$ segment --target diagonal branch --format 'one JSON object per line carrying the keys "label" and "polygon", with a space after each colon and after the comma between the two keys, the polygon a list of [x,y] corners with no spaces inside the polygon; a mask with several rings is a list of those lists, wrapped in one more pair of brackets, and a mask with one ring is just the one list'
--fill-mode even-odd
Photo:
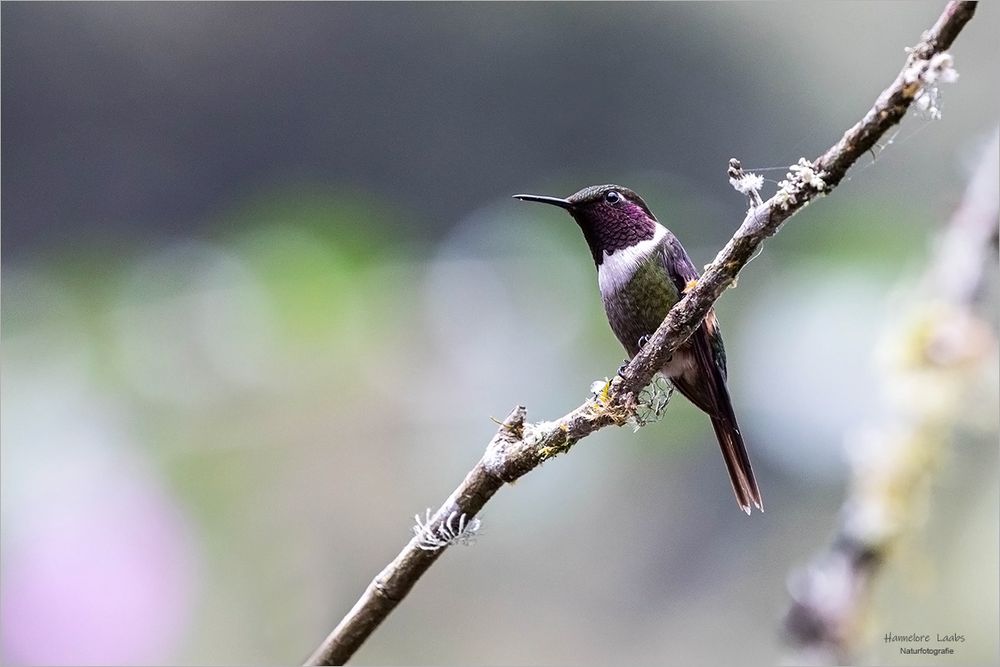
{"label": "diagonal branch", "polygon": [[831,191],[855,162],[891,127],[900,121],[925,85],[933,84],[938,55],[944,52],[973,14],[977,3],[952,0],[919,44],[911,50],[902,71],[863,118],[813,164],[801,159],[775,196],[750,210],[737,231],[711,264],[696,286],[672,309],[649,341],[618,376],[598,396],[553,422],[526,423],[526,409],[520,405],[512,410],[488,445],[485,454],[423,528],[373,580],[357,603],[311,656],[307,664],[344,664],[404,597],[447,547],[427,549],[427,534],[440,534],[454,515],[471,519],[503,485],[514,481],[550,458],[569,450],[577,441],[606,426],[623,424],[634,414],[639,394],[674,352],[694,331],[723,291],[730,286],[761,244],[787,220],[814,199]]}

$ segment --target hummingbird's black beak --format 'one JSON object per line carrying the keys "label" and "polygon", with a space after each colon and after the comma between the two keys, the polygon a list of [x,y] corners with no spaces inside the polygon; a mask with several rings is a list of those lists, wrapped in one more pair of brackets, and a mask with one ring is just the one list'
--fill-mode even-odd
{"label": "hummingbird's black beak", "polygon": [[569,210],[573,208],[573,203],[566,199],[548,196],[528,194],[518,194],[513,196],[513,198],[525,201],[535,202],[553,205]]}

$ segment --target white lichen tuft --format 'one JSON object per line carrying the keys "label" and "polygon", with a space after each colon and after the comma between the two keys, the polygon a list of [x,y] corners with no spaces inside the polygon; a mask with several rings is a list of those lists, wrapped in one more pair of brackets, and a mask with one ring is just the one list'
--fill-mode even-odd
{"label": "white lichen tuft", "polygon": [[934,55],[928,62],[926,68],[920,78],[925,85],[933,85],[937,83],[954,83],[958,78],[958,74],[954,67],[954,59],[948,52],[943,52]]}
{"label": "white lichen tuft", "polygon": [[664,414],[674,391],[674,384],[661,374],[657,374],[649,385],[641,391],[638,397],[635,411],[628,421],[635,431],[646,425],[660,420]]}
{"label": "white lichen tuft", "polygon": [[779,183],[779,190],[776,192],[775,197],[777,203],[782,210],[787,210],[790,206],[796,202],[795,194],[792,191],[787,181],[783,181]]}
{"label": "white lichen tuft", "polygon": [[826,186],[822,173],[816,171],[815,166],[808,160],[804,158],[800,158],[797,164],[791,166],[788,178],[795,178],[801,182],[819,191],[825,190]]}
{"label": "white lichen tuft", "polygon": [[940,106],[941,99],[940,84],[953,83],[958,80],[958,73],[954,67],[954,59],[948,52],[936,54],[927,60],[922,59],[916,60],[910,65],[904,73],[904,82],[909,85],[916,84],[920,86],[919,91],[915,93],[914,104],[919,114],[932,120],[936,120],[942,117]]}
{"label": "white lichen tuft", "polygon": [[940,90],[936,87],[922,89],[914,100],[914,104],[919,116],[924,117],[930,120],[938,120],[942,118],[942,114],[940,108]]}
{"label": "white lichen tuft", "polygon": [[729,181],[733,188],[747,197],[749,204],[748,213],[763,203],[760,191],[763,186],[763,177],[755,173],[744,171],[739,160],[735,158],[730,158],[727,172],[729,177]]}
{"label": "white lichen tuft", "polygon": [[826,189],[825,172],[818,171],[813,163],[803,157],[795,164],[790,166],[785,179],[778,183],[779,188],[775,196],[778,204],[782,210],[786,210],[798,201],[798,196],[811,189],[822,194]]}
{"label": "white lichen tuft", "polygon": [[417,547],[425,551],[436,551],[456,543],[465,546],[473,544],[479,532],[481,525],[480,519],[474,518],[467,520],[466,514],[453,511],[435,530],[432,526],[431,511],[428,507],[422,520],[419,513],[414,516],[415,524],[412,528],[413,533],[418,539]]}
{"label": "white lichen tuft", "polygon": [[738,178],[729,178],[731,185],[739,192],[748,196],[761,190],[763,186],[763,177],[753,172],[745,172]]}
{"label": "white lichen tuft", "polygon": [[609,380],[605,378],[606,379],[596,380],[591,383],[590,392],[593,396],[596,399],[607,391],[609,384]]}

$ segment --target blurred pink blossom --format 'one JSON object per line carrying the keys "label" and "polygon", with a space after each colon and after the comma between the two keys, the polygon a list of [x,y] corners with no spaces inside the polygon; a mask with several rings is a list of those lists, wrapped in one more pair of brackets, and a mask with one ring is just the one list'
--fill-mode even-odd
{"label": "blurred pink blossom", "polygon": [[134,469],[104,480],[94,480],[72,496],[61,489],[54,496],[74,502],[32,507],[34,515],[5,545],[3,567],[1,651],[7,664],[136,664],[168,661],[184,631],[194,596],[194,567],[188,530],[177,506],[152,477]]}

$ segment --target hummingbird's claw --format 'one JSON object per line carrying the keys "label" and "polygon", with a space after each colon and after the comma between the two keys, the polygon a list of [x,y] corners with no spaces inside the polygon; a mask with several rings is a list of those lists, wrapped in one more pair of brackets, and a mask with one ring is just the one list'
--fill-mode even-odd
{"label": "hummingbird's claw", "polygon": [[649,341],[649,335],[644,335],[642,336],[641,336],[638,342],[640,349],[644,347]]}
{"label": "hummingbird's claw", "polygon": [[624,380],[624,372],[630,360],[626,359],[619,367],[616,373],[616,375],[620,377]]}

